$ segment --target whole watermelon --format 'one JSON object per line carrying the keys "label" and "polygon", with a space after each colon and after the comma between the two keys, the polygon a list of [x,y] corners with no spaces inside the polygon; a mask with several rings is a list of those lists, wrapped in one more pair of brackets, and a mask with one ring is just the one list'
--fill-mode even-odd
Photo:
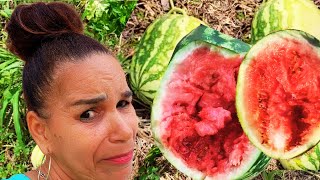
{"label": "whole watermelon", "polygon": [[151,105],[156,92],[159,87],[160,81],[166,69],[171,57],[175,47],[180,40],[187,34],[197,27],[203,22],[198,19],[191,16],[186,15],[184,11],[180,10],[184,14],[176,14],[169,13],[156,20],[148,27],[138,45],[134,54],[130,68],[130,81],[131,87],[134,92],[140,100],[147,104]]}
{"label": "whole watermelon", "polygon": [[257,42],[249,51],[239,69],[236,100],[236,106],[240,122],[245,132],[253,144],[270,157],[277,159],[289,159],[299,155],[305,152],[317,144],[320,140],[320,120],[319,116],[320,108],[320,42],[314,37],[302,31],[294,30],[282,30],[268,35]]}
{"label": "whole watermelon", "polygon": [[151,126],[156,143],[166,159],[179,170],[194,179],[245,179],[258,175],[266,166],[270,159],[254,146],[250,142],[241,127],[236,114],[235,105],[236,82],[239,66],[245,54],[251,46],[245,43],[207,27],[201,25],[184,38],[177,46],[167,70],[163,77],[158,91],[153,103],[151,117]]}
{"label": "whole watermelon", "polygon": [[258,40],[271,33],[279,30],[290,29],[295,29],[304,31],[310,34],[319,39],[320,39],[320,11],[314,3],[313,1],[309,0],[267,0],[261,5],[259,9],[255,14],[252,24],[251,35],[251,39],[252,43],[256,43]]}

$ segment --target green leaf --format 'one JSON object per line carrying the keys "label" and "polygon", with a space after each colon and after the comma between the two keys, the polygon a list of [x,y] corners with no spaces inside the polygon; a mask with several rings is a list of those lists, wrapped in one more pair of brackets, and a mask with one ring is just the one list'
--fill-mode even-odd
{"label": "green leaf", "polygon": [[8,99],[4,99],[4,101],[2,103],[0,111],[0,130],[3,129],[4,124],[3,124],[7,108],[8,104],[9,104],[9,100]]}
{"label": "green leaf", "polygon": [[1,10],[0,11],[0,15],[6,19],[10,19],[9,18],[11,15],[13,11],[12,9],[6,8]]}
{"label": "green leaf", "polygon": [[274,180],[276,176],[278,176],[283,177],[284,175],[284,171],[280,170],[272,170],[274,171],[266,172],[268,171],[263,171],[261,175],[262,175],[263,180]]}
{"label": "green leaf", "polygon": [[11,64],[2,69],[1,69],[0,73],[2,73],[4,71],[16,68],[18,68],[22,69],[23,63],[22,61],[16,61]]}
{"label": "green leaf", "polygon": [[153,146],[149,151],[147,155],[144,160],[144,165],[139,168],[139,175],[138,179],[141,180],[145,179],[146,180],[156,180],[160,179],[159,173],[159,169],[156,161],[157,157],[161,157],[162,156],[161,152],[159,148],[155,146]]}
{"label": "green leaf", "polygon": [[16,132],[18,143],[19,145],[23,147],[24,146],[23,135],[21,128],[20,119],[19,103],[19,99],[21,92],[21,90],[17,90],[14,94],[11,100],[11,103],[13,107],[13,117],[14,127]]}
{"label": "green leaf", "polygon": [[90,35],[95,35],[90,37],[92,37],[104,44],[108,44],[109,39],[105,38],[111,33],[115,33],[119,37],[121,33],[125,26],[126,22],[129,18],[137,2],[136,0],[132,1],[115,1],[103,0],[99,1],[95,0],[88,0],[83,13],[82,18],[87,21],[87,24],[85,32],[90,32]]}
{"label": "green leaf", "polygon": [[15,59],[13,59],[5,61],[0,64],[0,70],[4,69],[6,67],[16,61]]}
{"label": "green leaf", "polygon": [[2,102],[0,112],[0,128],[1,130],[4,126],[4,121],[6,113],[7,108],[10,101],[12,99],[13,95],[10,90],[11,90],[11,86],[10,86],[6,88],[3,92],[1,100]]}

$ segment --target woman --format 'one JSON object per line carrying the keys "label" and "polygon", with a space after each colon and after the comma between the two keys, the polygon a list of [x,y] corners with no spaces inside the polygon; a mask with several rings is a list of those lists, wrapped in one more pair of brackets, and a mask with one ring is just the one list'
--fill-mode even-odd
{"label": "woman", "polygon": [[80,17],[73,8],[63,3],[53,2],[48,4],[42,3],[36,3],[29,5],[20,5],[14,11],[6,29],[8,33],[8,48],[25,62],[23,73],[23,90],[28,109],[26,118],[29,130],[34,140],[46,156],[46,162],[38,169],[11,177],[11,179],[60,179],[65,180],[74,179],[78,180],[87,179],[105,180],[110,179],[115,180],[128,179],[132,169],[133,150],[137,128],[137,119],[132,103],[132,94],[126,82],[125,75],[119,63],[104,46],[92,39],[83,35],[83,27]]}

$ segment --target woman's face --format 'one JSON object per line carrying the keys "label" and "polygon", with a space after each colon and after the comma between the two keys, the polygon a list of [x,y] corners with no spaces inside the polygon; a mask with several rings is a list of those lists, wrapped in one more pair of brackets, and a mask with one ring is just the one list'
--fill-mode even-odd
{"label": "woman's face", "polygon": [[54,161],[52,167],[58,174],[64,174],[73,179],[126,179],[131,175],[134,144],[137,131],[137,117],[134,109],[132,105],[132,94],[126,82],[124,73],[120,65],[116,59],[109,55],[103,54],[94,54],[77,63],[65,63],[59,67],[54,77],[54,81],[50,95],[47,100],[47,110],[49,113],[49,118],[47,121],[48,138],[50,146],[50,155]]}

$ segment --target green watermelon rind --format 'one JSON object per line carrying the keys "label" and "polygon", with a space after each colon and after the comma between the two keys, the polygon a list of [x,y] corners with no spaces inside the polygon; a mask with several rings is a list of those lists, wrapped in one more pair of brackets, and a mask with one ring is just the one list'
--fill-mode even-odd
{"label": "green watermelon rind", "polygon": [[297,38],[300,40],[305,41],[316,48],[318,52],[320,59],[320,41],[311,35],[305,32],[298,30],[290,29],[285,30],[281,30],[276,32],[271,33],[260,40],[253,46],[251,48],[245,57],[241,65],[240,65],[237,83],[236,94],[236,104],[237,114],[239,118],[240,123],[243,129],[247,136],[253,144],[257,147],[265,154],[272,158],[277,159],[290,159],[299,155],[305,152],[317,144],[320,140],[320,126],[311,136],[310,141],[304,145],[289,152],[283,153],[272,152],[272,151],[268,149],[261,145],[259,139],[257,139],[255,133],[254,134],[255,129],[246,121],[247,117],[243,102],[249,101],[243,95],[243,90],[245,86],[244,81],[246,73],[246,70],[249,66],[256,53],[264,49],[267,44],[271,43],[279,38],[285,37],[286,38]]}
{"label": "green watermelon rind", "polygon": [[245,174],[238,178],[236,179],[251,179],[257,176],[268,166],[271,159],[271,158],[267,156],[262,152],[259,150],[258,149],[259,155],[259,156],[248,171]]}
{"label": "green watermelon rind", "polygon": [[310,0],[268,0],[263,3],[255,14],[251,26],[251,40],[252,44],[256,43],[260,39],[269,34],[280,30],[289,29],[296,29],[301,30],[313,35],[319,39],[320,37],[320,25],[319,21],[320,17],[320,11],[314,3]]}
{"label": "green watermelon rind", "polygon": [[[165,95],[167,84],[169,82],[170,78],[174,71],[175,67],[183,61],[187,57],[191,54],[193,50],[199,47],[206,46],[213,50],[217,50],[227,57],[237,55],[237,53],[228,49],[221,47],[215,46],[206,42],[200,41],[194,41],[179,47],[181,48],[175,52],[164,76],[161,81],[160,88],[163,91],[158,91],[153,104],[151,115],[151,125],[154,137],[156,144],[159,148],[168,161],[173,165],[180,171],[193,178],[194,179],[213,179],[218,177],[212,177],[204,175],[203,173],[197,170],[191,168],[187,166],[181,159],[176,157],[172,151],[164,147],[164,146],[161,142],[161,138],[160,125],[162,113],[161,102],[159,102]],[[238,179],[251,178],[259,174],[268,164],[270,158],[265,155],[260,151],[256,147],[251,153],[250,159],[247,161],[247,165],[243,166],[243,169],[239,169],[234,173],[229,175],[228,179]]]}
{"label": "green watermelon rind", "polygon": [[199,25],[199,24],[204,23],[198,19],[191,16],[184,15],[178,14],[167,14],[162,17],[156,20],[148,27],[136,49],[137,50],[134,56],[133,56],[130,68],[130,83],[132,89],[140,100],[146,104],[151,105],[154,97],[158,88],[161,79],[165,71],[170,59],[176,45],[183,37],[185,35],[189,33]]}
{"label": "green watermelon rind", "polygon": [[227,49],[230,51],[232,51],[241,55],[245,55],[249,50],[251,47],[250,45],[238,39],[232,37],[228,35],[222,33],[216,30],[209,28],[206,26],[201,24],[182,39],[177,45],[175,49],[173,54],[174,54],[182,48],[187,45],[191,42],[197,41],[201,41],[206,42],[213,45]]}
{"label": "green watermelon rind", "polygon": [[318,144],[307,152],[297,157],[290,159],[281,159],[279,160],[282,165],[285,169],[292,170],[302,170],[309,171],[307,170],[314,171],[319,171],[320,169],[320,143],[318,143]]}

